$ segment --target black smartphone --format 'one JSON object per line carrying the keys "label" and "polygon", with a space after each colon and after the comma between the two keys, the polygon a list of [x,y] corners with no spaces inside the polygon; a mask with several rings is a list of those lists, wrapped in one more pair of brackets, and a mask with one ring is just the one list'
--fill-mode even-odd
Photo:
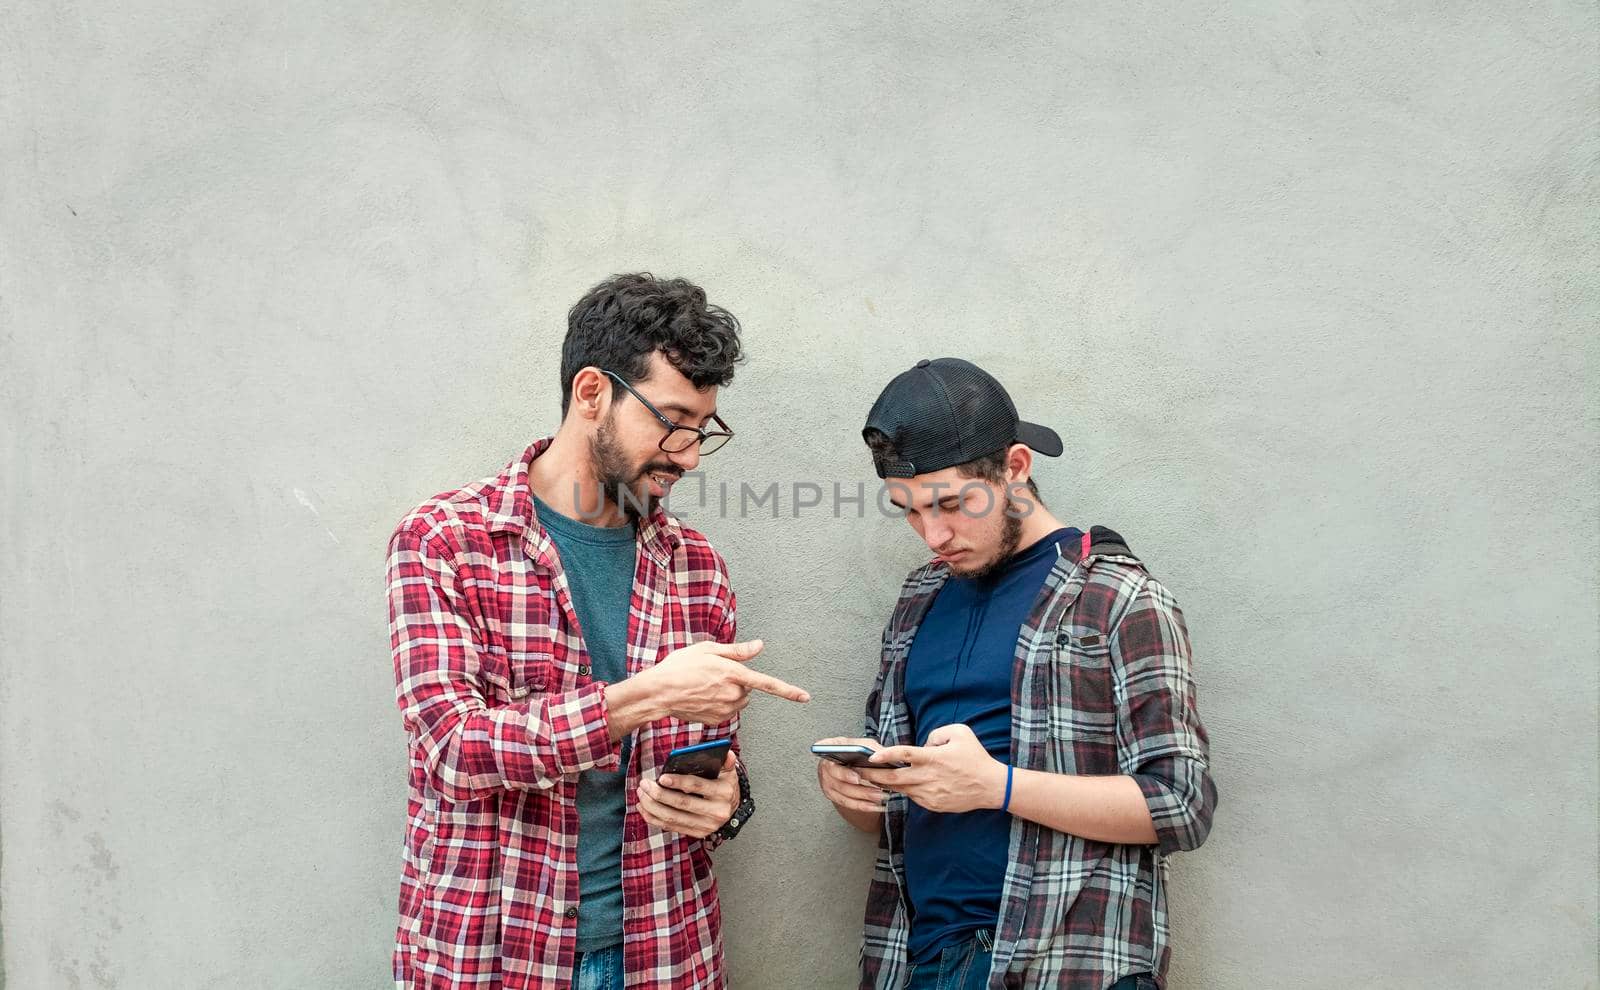
{"label": "black smartphone", "polygon": [[671,750],[662,771],[666,774],[698,776],[705,779],[713,780],[719,777],[732,741],[726,738]]}
{"label": "black smartphone", "polygon": [[868,746],[857,744],[830,744],[816,743],[811,748],[811,752],[815,755],[855,769],[867,768],[872,769],[897,769],[909,766],[905,763],[872,763],[868,760],[876,751]]}

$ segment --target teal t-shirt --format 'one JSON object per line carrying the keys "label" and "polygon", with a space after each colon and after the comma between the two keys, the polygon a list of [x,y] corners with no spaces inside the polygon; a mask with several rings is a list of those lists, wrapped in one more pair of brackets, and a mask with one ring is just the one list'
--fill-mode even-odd
{"label": "teal t-shirt", "polygon": [[[597,527],[566,517],[535,498],[536,516],[555,546],[568,582],[572,605],[580,625],[593,680],[614,683],[625,679],[629,613],[637,561],[636,532],[632,523],[619,527]],[[621,943],[623,931],[621,852],[625,806],[626,769],[630,753],[630,738],[623,739],[623,770],[581,772],[577,792],[580,887],[577,951],[588,953]]]}

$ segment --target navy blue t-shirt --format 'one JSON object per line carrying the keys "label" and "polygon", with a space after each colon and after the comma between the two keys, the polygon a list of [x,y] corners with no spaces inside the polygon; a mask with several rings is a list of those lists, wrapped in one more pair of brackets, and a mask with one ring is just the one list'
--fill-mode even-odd
{"label": "navy blue t-shirt", "polygon": [[[1013,666],[1019,633],[1058,557],[1058,542],[1082,537],[1078,530],[1063,527],[1015,555],[1000,572],[983,579],[950,578],[941,589],[915,634],[905,673],[905,696],[917,745],[924,745],[933,729],[957,722],[970,726],[989,754],[1010,764]],[[974,929],[996,927],[1008,852],[1010,815],[998,810],[977,810],[961,813],[932,813],[911,802],[904,832],[904,862],[913,915],[909,945],[910,962],[923,963],[935,958],[943,947],[965,940]]]}

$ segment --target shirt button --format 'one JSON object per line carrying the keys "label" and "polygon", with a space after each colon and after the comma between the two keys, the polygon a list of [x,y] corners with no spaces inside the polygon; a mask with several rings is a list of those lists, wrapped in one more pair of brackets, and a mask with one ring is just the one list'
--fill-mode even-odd
{"label": "shirt button", "polygon": [[577,918],[579,912],[577,907],[573,906],[565,909],[564,916],[569,919]]}
{"label": "shirt button", "polygon": [[579,665],[576,672],[581,676],[587,676],[590,672],[589,666],[585,665]]}

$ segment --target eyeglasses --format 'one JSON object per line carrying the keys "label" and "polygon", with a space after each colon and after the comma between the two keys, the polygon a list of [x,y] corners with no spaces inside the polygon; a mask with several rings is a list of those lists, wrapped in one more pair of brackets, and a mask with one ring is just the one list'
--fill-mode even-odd
{"label": "eyeglasses", "polygon": [[637,399],[657,418],[667,431],[658,446],[663,452],[676,453],[684,451],[698,443],[700,456],[707,456],[724,446],[732,438],[733,433],[719,416],[714,414],[711,418],[717,429],[709,430],[677,423],[666,416],[616,373],[603,369],[599,369]]}

